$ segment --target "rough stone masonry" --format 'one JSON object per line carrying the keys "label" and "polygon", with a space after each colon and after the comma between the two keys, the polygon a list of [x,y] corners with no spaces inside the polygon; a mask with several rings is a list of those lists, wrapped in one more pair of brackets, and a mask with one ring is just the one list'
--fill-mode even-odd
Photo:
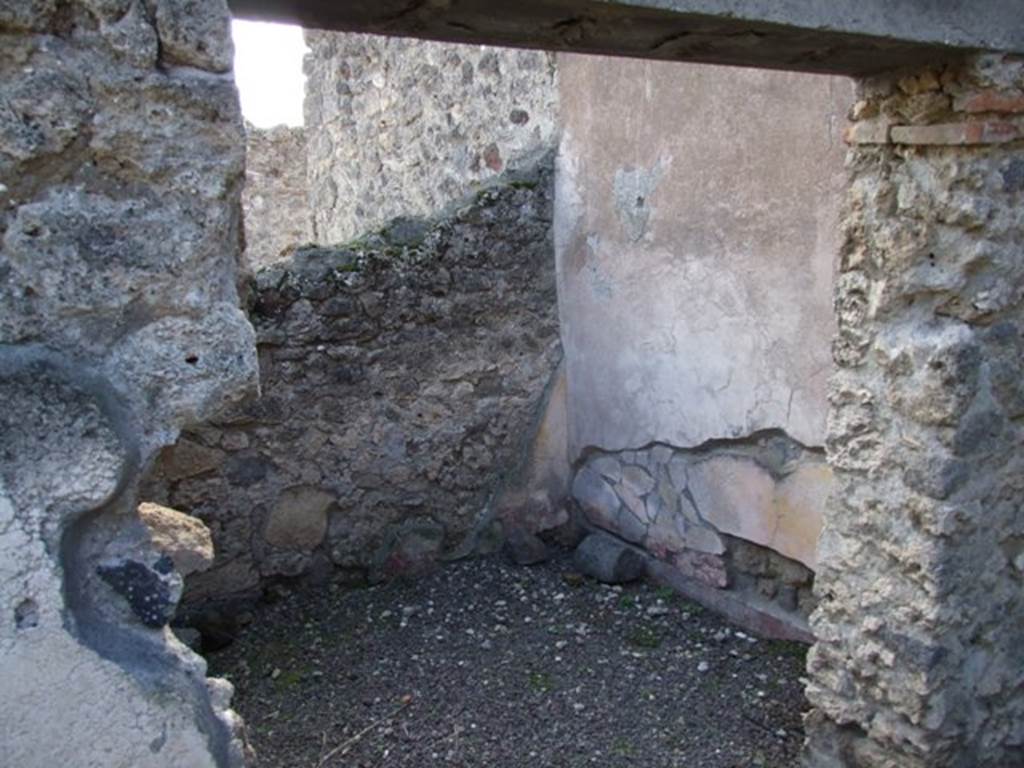
{"label": "rough stone masonry", "polygon": [[[288,259],[256,273],[250,299],[260,358],[262,398],[238,406],[187,432],[158,459],[143,496],[201,517],[212,529],[218,557],[212,570],[190,577],[186,597],[192,617],[212,601],[225,613],[276,578],[328,577],[338,568],[356,580],[412,574],[450,556],[500,545],[501,531],[491,531],[510,503],[517,505],[516,522],[535,531],[565,522],[560,496],[543,494],[544,477],[529,476],[533,445],[560,357],[551,235],[552,162],[550,156],[536,168],[502,178],[435,221],[405,218],[345,246],[300,248]],[[564,433],[552,472],[566,466]],[[523,483],[535,496],[516,502],[513,492]]]}
{"label": "rough stone masonry", "polygon": [[312,242],[312,217],[308,206],[306,132],[302,127],[277,126],[267,129],[261,129],[246,123],[246,167],[242,198],[245,245],[243,258],[246,268],[253,271],[285,259],[293,247]]}
{"label": "rough stone masonry", "polygon": [[818,609],[812,620],[818,642],[810,653],[808,697],[815,708],[808,721],[808,764],[897,768],[1024,765],[1024,428],[1024,379],[1020,373],[1024,350],[1024,59],[990,55],[859,82],[859,99],[852,111],[850,175],[836,304],[839,328],[832,352],[838,368],[831,381],[828,455],[837,479],[819,546]]}
{"label": "rough stone masonry", "polygon": [[135,514],[140,474],[160,447],[174,441],[180,429],[257,388],[254,332],[238,306],[235,279],[240,240],[240,187],[244,158],[242,123],[233,79],[226,3],[173,0],[39,0],[0,3],[0,400],[0,729],[4,764],[23,766],[224,766],[241,764],[243,756],[227,682],[205,679],[205,662],[176,642],[165,626],[181,588],[181,578]]}
{"label": "rough stone masonry", "polygon": [[551,150],[557,140],[557,99],[554,55],[547,53],[314,31],[305,32],[310,51],[306,58],[307,87],[305,113],[309,161],[309,195],[316,243],[346,243],[398,216],[432,216],[472,194],[481,184],[506,172],[529,169]]}

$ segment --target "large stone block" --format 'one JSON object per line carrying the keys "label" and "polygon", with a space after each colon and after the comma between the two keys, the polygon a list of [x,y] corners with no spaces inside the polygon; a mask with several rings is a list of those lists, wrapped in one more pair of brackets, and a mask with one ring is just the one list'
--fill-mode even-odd
{"label": "large stone block", "polygon": [[151,542],[156,549],[170,557],[177,572],[183,576],[209,569],[214,559],[213,544],[209,529],[198,519],[170,508],[150,503],[139,504],[138,513],[140,518],[149,531]]}
{"label": "large stone block", "polygon": [[310,551],[316,548],[322,541],[327,530],[328,510],[335,500],[333,495],[319,488],[305,487],[293,487],[282,491],[270,512],[264,534],[268,543],[283,549]]}
{"label": "large stone block", "polygon": [[575,475],[572,486],[572,496],[580,505],[589,520],[597,526],[613,530],[616,526],[621,503],[611,486],[599,472],[585,465]]}
{"label": "large stone block", "polygon": [[381,0],[372,4],[326,5],[314,0],[231,0],[239,14],[302,22],[307,27],[527,47],[684,62],[696,62],[861,76],[896,70],[985,50],[1024,51],[1024,34],[1017,25],[1016,6],[990,1],[970,15],[962,6],[938,6],[926,0],[908,0],[895,12],[888,0],[835,0],[829,3],[797,5],[759,0],[610,0],[595,4],[579,0],[562,0],[508,6],[499,14],[487,0],[472,0],[430,7],[406,6],[402,0]]}
{"label": "large stone block", "polygon": [[576,568],[586,575],[608,584],[619,584],[637,580],[644,575],[646,566],[644,557],[635,549],[614,537],[604,533],[594,533],[587,536],[575,550],[574,561]]}
{"label": "large stone block", "polygon": [[225,3],[213,3],[206,13],[196,13],[195,0],[160,0],[156,5],[155,20],[165,61],[170,64],[190,66],[217,72],[230,72],[234,53],[230,32],[230,15]]}

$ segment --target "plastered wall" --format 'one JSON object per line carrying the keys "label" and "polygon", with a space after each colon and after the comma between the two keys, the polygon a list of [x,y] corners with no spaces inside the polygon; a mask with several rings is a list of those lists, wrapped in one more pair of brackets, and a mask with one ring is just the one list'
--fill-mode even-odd
{"label": "plastered wall", "polygon": [[852,95],[851,82],[840,78],[560,55],[559,88],[563,130],[558,160],[555,227],[561,328],[566,355],[570,455],[579,466],[574,492],[592,522],[656,553],[689,576],[724,588],[734,580],[724,533],[763,546],[811,569],[831,478],[824,454],[831,338],[835,329],[831,306],[845,150],[840,137]]}

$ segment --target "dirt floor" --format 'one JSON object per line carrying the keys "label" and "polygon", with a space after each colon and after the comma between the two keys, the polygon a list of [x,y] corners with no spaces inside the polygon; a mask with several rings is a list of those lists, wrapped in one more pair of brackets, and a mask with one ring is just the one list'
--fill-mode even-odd
{"label": "dirt floor", "polygon": [[804,646],[757,640],[671,592],[644,583],[612,588],[575,575],[568,554],[544,564],[524,569],[495,558],[456,563],[419,581],[359,589],[338,586],[296,593],[262,608],[237,642],[210,657],[210,674],[227,677],[237,686],[235,705],[244,717],[260,768],[464,766],[470,768],[637,766],[644,768],[788,768],[796,765],[802,738]]}

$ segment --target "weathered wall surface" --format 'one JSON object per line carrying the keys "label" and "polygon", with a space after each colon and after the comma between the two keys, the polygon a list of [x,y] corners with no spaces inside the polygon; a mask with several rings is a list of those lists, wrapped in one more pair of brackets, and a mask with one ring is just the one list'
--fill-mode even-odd
{"label": "weathered wall surface", "polygon": [[529,167],[553,147],[557,137],[557,97],[552,54],[361,35],[307,31],[306,38],[311,51],[306,60],[307,85],[305,120],[309,144],[309,186],[316,242],[340,243],[370,232],[396,216],[432,216],[506,170]]}
{"label": "weathered wall surface", "polygon": [[[257,273],[251,311],[259,342],[262,397],[188,433],[162,458],[146,495],[202,518],[212,529],[218,557],[214,569],[190,579],[186,598],[195,602],[251,592],[265,579],[346,569],[355,575],[388,576],[412,571],[476,543],[472,534],[483,532],[482,546],[495,543],[487,520],[528,514],[530,529],[552,527],[565,519],[553,464],[566,467],[564,432],[557,427],[558,386],[544,398],[561,354],[557,325],[551,219],[551,158],[540,168],[485,191],[451,215],[432,222],[400,218],[378,235],[345,247],[300,250],[291,260]],[[541,419],[544,402],[556,404]]]}
{"label": "weathered wall surface", "polygon": [[242,747],[233,739],[229,684],[205,679],[205,663],[176,643],[165,628],[182,584],[171,559],[154,546],[134,510],[139,473],[159,447],[175,439],[181,426],[206,418],[218,407],[256,387],[256,361],[253,331],[239,307],[235,286],[243,138],[231,68],[228,12],[225,3],[41,1],[0,6],[0,399],[0,678],[0,722],[4,764],[23,766],[225,766],[240,763]]}
{"label": "weathered wall surface", "polygon": [[845,80],[799,75],[564,56],[559,59],[564,136],[560,152],[557,227],[561,316],[567,353],[572,447],[635,448],[656,440],[687,448],[712,439],[742,437],[763,429],[778,428],[806,445],[823,445],[830,338],[834,328],[830,304],[843,160],[840,131],[852,94]]}
{"label": "weathered wall surface", "polygon": [[839,368],[830,386],[829,455],[837,479],[820,545],[816,589],[822,602],[812,622],[820,641],[810,655],[810,765],[891,767],[1024,765],[1024,473],[1024,389],[1021,365],[1024,358],[1024,62],[991,55],[965,66],[929,69],[862,83],[850,134],[852,183],[846,204],[837,303],[839,330],[833,354]]}
{"label": "weathered wall surface", "polygon": [[780,434],[765,433],[747,441],[724,442],[691,450],[676,449],[662,445],[627,452],[589,452],[573,478],[572,493],[590,523],[646,550],[688,577],[718,588],[734,587],[769,613],[788,612],[807,616],[814,604],[810,590],[821,509],[831,485],[831,475],[821,451],[810,451]]}
{"label": "weathered wall surface", "polygon": [[556,214],[560,314],[567,369],[570,457],[582,463],[574,491],[592,521],[674,562],[683,572],[722,587],[730,581],[723,533],[767,547],[810,568],[830,478],[823,457],[830,338],[834,328],[831,299],[843,157],[840,128],[853,91],[845,80],[812,76],[563,56],[558,60],[564,134],[559,155]]}
{"label": "weathered wall surface", "polygon": [[312,219],[307,191],[307,158],[305,132],[303,128],[279,126],[267,130],[246,125],[246,171],[242,199],[245,239],[244,261],[249,269],[255,270],[286,258],[287,248],[312,242]]}

